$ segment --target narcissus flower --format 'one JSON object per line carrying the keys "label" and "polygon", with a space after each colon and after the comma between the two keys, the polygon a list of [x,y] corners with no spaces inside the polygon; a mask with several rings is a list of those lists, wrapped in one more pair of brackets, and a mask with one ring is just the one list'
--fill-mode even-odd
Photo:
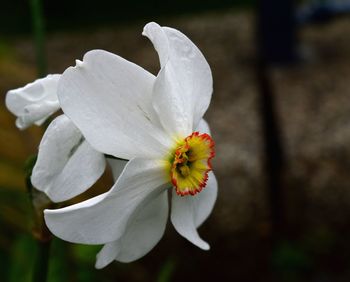
{"label": "narcissus flower", "polygon": [[[68,200],[90,188],[93,183],[101,176],[105,169],[105,158],[103,154],[93,149],[84,138],[77,128],[64,114],[54,119],[46,130],[39,147],[38,159],[33,169],[31,180],[35,188],[46,193],[49,198],[54,202],[59,202]],[[8,91],[6,98],[6,104],[9,110],[17,116],[16,124],[19,129],[25,129],[33,124],[40,125],[51,115],[61,108],[57,96],[57,86],[61,75],[55,74],[37,80],[20,88]]]}
{"label": "narcissus flower", "polygon": [[56,74],[54,75],[49,75],[44,78],[38,79],[20,88],[8,91],[6,98],[6,106],[13,114],[17,116],[16,125],[19,129],[25,129],[33,124],[40,125],[52,114],[57,111],[60,107],[57,97],[57,86],[60,76],[61,75]]}
{"label": "narcissus flower", "polygon": [[69,68],[63,73],[58,86],[58,96],[63,111],[79,130],[84,138],[95,150],[114,157],[129,160],[124,168],[118,159],[114,160],[113,168],[117,181],[108,192],[83,202],[57,210],[45,210],[46,225],[57,236],[70,242],[90,244],[105,244],[97,257],[96,267],[102,268],[114,260],[129,262],[140,258],[152,249],[163,235],[168,215],[168,197],[171,196],[171,221],[177,231],[195,245],[205,250],[209,249],[209,245],[199,237],[197,230],[211,212],[217,196],[217,183],[211,167],[211,160],[214,156],[214,143],[210,135],[209,128],[203,117],[209,105],[212,93],[212,76],[209,66],[201,52],[185,35],[174,29],[160,26],[155,23],[150,23],[145,26],[143,34],[151,40],[159,56],[161,68],[156,77],[142,68],[118,56],[102,50],[89,51],[82,61],[78,61],[76,66]]}

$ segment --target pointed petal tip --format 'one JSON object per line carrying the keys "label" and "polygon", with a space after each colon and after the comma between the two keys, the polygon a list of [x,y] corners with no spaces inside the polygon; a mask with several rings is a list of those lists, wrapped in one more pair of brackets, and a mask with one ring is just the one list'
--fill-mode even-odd
{"label": "pointed petal tip", "polygon": [[[171,221],[176,231],[182,236],[196,246],[203,250],[209,250],[210,248],[209,244],[200,237],[196,227],[199,219],[200,224],[207,216],[207,212],[200,218],[196,220],[198,212],[202,212],[202,209],[196,211],[197,204],[199,203],[193,201],[196,198],[183,198],[174,196],[176,192],[173,192],[171,217]],[[198,196],[202,194],[201,192]]]}
{"label": "pointed petal tip", "polygon": [[205,241],[198,236],[197,238],[188,238],[184,237],[188,240],[193,244],[201,249],[205,251],[209,251],[210,249],[210,245]]}
{"label": "pointed petal tip", "polygon": [[142,35],[148,37],[150,36],[150,31],[154,30],[155,29],[161,28],[159,24],[155,22],[150,22],[146,24],[143,29]]}
{"label": "pointed petal tip", "polygon": [[83,61],[77,59],[76,61],[75,59],[76,67],[79,68],[83,66]]}
{"label": "pointed petal tip", "polygon": [[97,269],[102,269],[103,267],[104,266],[97,261],[99,260],[96,260],[95,267]]}
{"label": "pointed petal tip", "polygon": [[207,243],[203,241],[203,244],[199,247],[202,249],[206,251],[209,251],[210,249],[210,245]]}
{"label": "pointed petal tip", "polygon": [[98,269],[102,269],[104,268],[113,262],[115,260],[109,261],[110,260],[105,260],[102,258],[101,257],[99,252],[96,257],[95,268]]}

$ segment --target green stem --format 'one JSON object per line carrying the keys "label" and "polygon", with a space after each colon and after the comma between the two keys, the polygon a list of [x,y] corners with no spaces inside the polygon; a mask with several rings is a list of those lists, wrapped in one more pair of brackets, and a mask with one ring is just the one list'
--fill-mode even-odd
{"label": "green stem", "polygon": [[[43,211],[45,207],[49,202],[42,193],[34,188],[31,183],[30,178],[35,161],[36,160],[32,160],[27,168],[27,172],[26,183],[33,207],[36,225],[33,234],[36,239],[38,244],[37,257],[34,265],[33,276],[33,282],[45,282],[47,278],[50,245],[51,239],[51,235],[44,222]],[[47,67],[45,51],[45,35],[43,14],[42,5],[42,0],[30,0],[30,4],[32,20],[32,25],[35,47],[37,71],[38,73],[38,77],[42,77],[46,75],[47,71]]]}
{"label": "green stem", "polygon": [[26,184],[28,193],[32,204],[34,220],[35,225],[33,229],[33,236],[36,240],[37,244],[37,253],[32,276],[32,282],[46,282],[47,278],[49,259],[49,254],[51,239],[51,234],[46,225],[44,220],[44,216],[43,212],[45,208],[49,208],[52,204],[45,194],[38,190],[33,187],[30,179],[32,174],[32,170],[36,162],[37,156],[32,156],[27,160],[25,169],[26,171]]}
{"label": "green stem", "polygon": [[34,37],[36,57],[36,60],[38,76],[41,77],[45,76],[47,72],[47,66],[45,52],[45,36],[44,23],[42,5],[42,0],[30,0],[31,11],[32,19],[32,25]]}
{"label": "green stem", "polygon": [[31,190],[30,197],[32,198],[32,202],[34,210],[35,222],[35,226],[33,230],[33,236],[37,242],[37,250],[36,259],[34,265],[32,280],[34,282],[46,282],[49,264],[49,254],[52,236],[45,223],[43,210],[47,207],[50,207],[50,203],[46,195],[32,187],[31,186]]}

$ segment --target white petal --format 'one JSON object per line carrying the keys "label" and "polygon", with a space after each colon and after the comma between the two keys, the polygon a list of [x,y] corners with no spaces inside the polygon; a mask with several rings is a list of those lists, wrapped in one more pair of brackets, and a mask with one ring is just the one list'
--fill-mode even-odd
{"label": "white petal", "polygon": [[218,186],[216,178],[213,172],[209,172],[208,176],[208,181],[206,187],[202,191],[192,198],[192,203],[195,226],[198,228],[208,217],[212,211],[217,198]]}
{"label": "white petal", "polygon": [[165,27],[161,27],[155,23],[149,23],[144,28],[143,35],[147,36],[152,42],[159,55],[161,65],[161,69],[156,79],[154,90],[153,106],[158,114],[163,125],[170,135],[176,133],[185,136],[189,135],[197,125],[207,109],[210,102],[213,88],[212,83],[212,75],[209,65],[200,51],[184,34],[175,29]]}
{"label": "white petal", "polygon": [[102,195],[74,205],[62,209],[52,210],[45,210],[45,216],[46,224],[53,234],[64,240],[77,243],[96,244],[103,244],[117,240],[124,234],[126,226],[130,217],[140,204],[148,198],[151,199],[161,193],[164,189],[160,189],[160,185],[167,183],[167,177],[163,162],[149,159],[132,159],[127,164],[115,185],[106,193]]}
{"label": "white petal", "polygon": [[184,237],[197,246],[205,250],[209,250],[209,245],[198,236],[197,227],[202,224],[211,212],[217,197],[217,182],[213,173],[210,172],[206,187],[198,194],[194,196],[178,196],[174,190],[172,194],[171,220],[176,230]]}
{"label": "white petal", "polygon": [[208,123],[203,119],[201,119],[196,129],[194,130],[199,132],[202,133],[206,133],[210,135],[211,135],[211,133]]}
{"label": "white petal", "polygon": [[116,181],[121,174],[124,168],[127,163],[127,161],[125,160],[117,159],[107,158],[107,159],[112,171],[113,179]]}
{"label": "white petal", "polygon": [[61,202],[72,198],[85,191],[94,184],[104,171],[105,167],[105,160],[104,155],[96,151],[88,144],[79,131],[69,119],[65,116],[61,115],[52,122],[47,129],[40,144],[39,149],[38,158],[33,170],[31,180],[35,188],[46,193],[53,202]]}
{"label": "white petal", "polygon": [[168,139],[163,130],[156,126],[158,118],[153,111],[151,104],[152,87],[155,79],[153,75],[136,65],[114,54],[100,50],[93,50],[84,55],[84,60],[75,67],[68,68],[61,77],[58,89],[58,96],[63,110],[72,120],[82,132],[85,137],[93,147],[104,153],[125,159],[130,159],[136,157],[152,157],[164,155],[170,144]]}
{"label": "white petal", "polygon": [[25,129],[33,124],[40,125],[52,114],[60,108],[57,96],[57,85],[60,77],[57,73],[56,75],[48,75],[47,77],[35,80],[34,82],[30,83],[23,87],[8,91],[6,98],[6,106],[12,113],[18,117],[16,121],[16,126],[21,129]]}
{"label": "white petal", "polygon": [[95,266],[97,269],[101,269],[105,267],[114,261],[119,252],[119,251],[122,247],[122,243],[120,239],[115,241],[105,244],[97,255],[96,260]]}
{"label": "white petal", "polygon": [[165,230],[168,214],[168,208],[167,191],[164,191],[157,196],[146,203],[142,203],[132,216],[131,216],[124,234],[120,239],[110,243],[107,243],[97,255],[96,268],[103,268],[114,260],[125,262],[130,262],[138,259],[145,255],[156,245],[163,235]]}

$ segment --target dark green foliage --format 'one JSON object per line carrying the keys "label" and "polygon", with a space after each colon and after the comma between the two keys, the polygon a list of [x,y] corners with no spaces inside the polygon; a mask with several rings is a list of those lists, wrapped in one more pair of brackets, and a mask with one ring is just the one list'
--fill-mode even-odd
{"label": "dark green foliage", "polygon": [[[88,26],[119,22],[128,22],[132,20],[142,19],[148,21],[169,15],[173,15],[203,11],[215,9],[225,9],[231,7],[251,7],[255,0],[224,0],[220,1],[210,0],[185,0],[173,1],[165,0],[161,1],[157,0],[146,1],[142,0],[124,1],[103,0],[99,1],[87,0],[82,0],[72,1],[64,0],[62,1],[44,1],[44,12],[46,20],[46,26],[49,30],[67,28],[84,28]],[[15,33],[30,33],[31,29],[30,20],[30,12],[28,1],[14,0],[13,1],[5,0],[1,2],[0,17],[0,33],[12,34]]]}

